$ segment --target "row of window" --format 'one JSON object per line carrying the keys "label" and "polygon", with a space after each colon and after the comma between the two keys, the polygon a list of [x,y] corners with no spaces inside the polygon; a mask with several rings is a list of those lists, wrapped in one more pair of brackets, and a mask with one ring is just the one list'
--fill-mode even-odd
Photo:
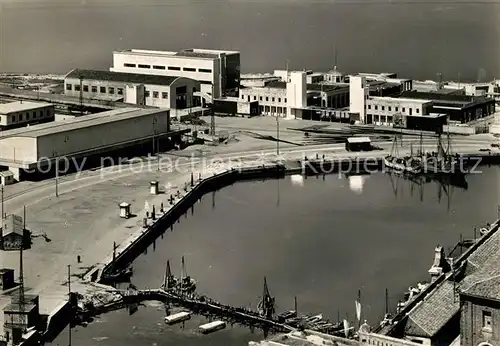
{"label": "row of window", "polygon": [[47,110],[41,110],[37,111],[27,112],[24,113],[25,117],[23,117],[23,113],[15,114],[10,116],[10,122],[13,123],[26,121],[35,120],[39,118],[42,118],[48,114]]}
{"label": "row of window", "polygon": [[[419,114],[421,109],[417,108],[415,110],[417,114]],[[412,115],[412,108],[408,108],[409,110],[409,115]],[[394,111],[397,112],[399,111],[399,107],[396,106]],[[374,110],[378,110],[378,105],[374,105]],[[392,106],[388,106],[388,111],[392,111]],[[402,107],[402,111],[403,113],[407,110],[406,109],[405,107]],[[381,106],[381,110],[383,111],[385,110],[385,106]],[[372,105],[368,105],[368,109],[372,109]]]}
{"label": "row of window", "polygon": [[[182,67],[172,66],[154,65],[142,64],[124,63],[124,67],[131,68],[135,68],[150,69],[152,68],[158,70],[164,70],[181,71],[181,68]],[[197,71],[203,73],[212,73],[212,69],[205,69],[199,68],[198,70],[195,68],[188,67],[184,67],[182,70],[186,72],[195,72]]]}
{"label": "row of window", "polygon": [[[245,96],[247,100],[249,103],[251,100],[251,99],[250,95],[242,95],[240,99],[245,100]],[[276,102],[276,98],[275,97],[271,97],[271,99],[273,103]],[[263,96],[259,96],[259,101],[263,101],[264,97]],[[266,96],[265,99],[266,102],[269,102],[270,97]],[[257,100],[257,96],[255,94],[253,97],[253,101],[255,101]],[[280,97],[278,97],[278,103],[280,103],[282,102],[282,98]],[[287,103],[287,98],[284,98],[284,103]]]}
{"label": "row of window", "polygon": [[[102,86],[98,87],[94,86],[83,85],[83,92],[87,92],[96,93],[107,94],[114,95],[116,90],[116,95],[123,95],[123,88],[108,87]],[[76,91],[80,91],[80,85],[75,83],[74,87],[72,84],[66,84],[66,90],[70,91],[74,89]],[[152,91],[152,98],[160,98],[160,92],[156,91]],[[164,99],[168,99],[168,92],[161,92],[161,98]],[[145,97],[151,97],[151,93],[149,90],[145,90]]]}

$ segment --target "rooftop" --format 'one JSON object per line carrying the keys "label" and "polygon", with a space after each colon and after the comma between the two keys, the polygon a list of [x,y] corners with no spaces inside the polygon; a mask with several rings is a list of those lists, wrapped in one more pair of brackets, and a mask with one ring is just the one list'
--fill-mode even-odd
{"label": "rooftop", "polygon": [[0,140],[10,137],[27,137],[36,138],[57,133],[65,132],[98,125],[115,122],[157,113],[161,114],[169,111],[168,110],[160,109],[121,108],[113,110],[86,116],[78,117],[62,122],[52,122],[14,129],[1,132],[0,136]]}
{"label": "rooftop", "polygon": [[24,225],[23,224],[23,218],[17,215],[12,214],[10,215],[9,215],[3,220],[2,225],[2,235],[4,236],[11,233],[23,234]]}
{"label": "rooftop", "polygon": [[372,95],[369,99],[375,100],[379,100],[383,101],[384,100],[396,102],[405,102],[418,103],[422,104],[432,102],[432,100],[426,99],[415,99],[411,98],[395,97],[374,96],[373,96]]}
{"label": "rooftop", "polygon": [[[307,90],[310,91],[316,91],[331,92],[336,90],[343,89],[348,90],[348,87],[343,85],[321,84],[307,84]],[[265,87],[267,88],[286,89],[286,82],[280,81],[270,81]]]}
{"label": "rooftop", "polygon": [[38,108],[52,106],[51,104],[47,103],[29,102],[23,101],[19,101],[17,102],[12,102],[8,103],[0,104],[0,114],[9,114],[14,112],[18,112],[25,111]]}
{"label": "rooftop", "polygon": [[430,337],[434,336],[450,320],[460,311],[460,304],[458,296],[454,296],[454,286],[453,282],[446,280],[441,284],[428,296],[413,309],[408,313],[408,322],[405,328],[405,333],[413,336]]}
{"label": "rooftop", "polygon": [[463,107],[494,100],[485,97],[477,96],[459,95],[455,94],[436,92],[405,91],[400,96],[404,98],[417,99],[430,99],[438,103],[442,103],[459,105]]}
{"label": "rooftop", "polygon": [[140,55],[158,56],[183,57],[190,57],[206,59],[211,59],[218,58],[222,54],[231,55],[240,53],[237,51],[218,50],[206,49],[185,49],[178,51],[160,51],[154,50],[132,49],[125,50],[115,51],[115,53],[128,53]]}
{"label": "rooftop", "polygon": [[103,70],[93,70],[75,69],[67,74],[65,78],[89,80],[101,80],[127,83],[140,84],[163,85],[170,86],[178,77],[168,76],[152,75],[129,73],[112,72]]}

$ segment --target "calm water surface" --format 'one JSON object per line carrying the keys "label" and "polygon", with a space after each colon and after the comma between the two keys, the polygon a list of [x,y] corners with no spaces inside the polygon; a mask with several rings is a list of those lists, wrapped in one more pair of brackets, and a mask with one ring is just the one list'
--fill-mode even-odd
{"label": "calm water surface", "polygon": [[[212,194],[205,195],[190,214],[151,246],[134,264],[135,273],[132,282],[139,287],[158,287],[162,279],[167,258],[173,263],[172,270],[179,275],[181,255],[186,256],[187,272],[199,281],[199,291],[225,303],[255,308],[262,290],[262,278],[267,275],[270,292],[276,296],[278,310],[293,309],[293,296],[298,296],[298,309],[303,313],[322,313],[333,321],[339,316],[354,319],[354,304],[358,288],[362,290],[363,314],[369,323],[377,324],[384,312],[384,291],[388,289],[392,309],[409,285],[429,279],[427,272],[432,263],[434,247],[439,244],[447,248],[453,246],[462,234],[466,237],[473,237],[473,227],[495,219],[500,196],[498,182],[500,171],[498,167],[483,168],[483,174],[467,176],[468,190],[444,186],[434,182],[412,187],[409,181],[379,173],[362,177],[340,178],[336,176],[310,177],[300,184],[289,178],[281,180],[239,183]],[[167,327],[163,322],[165,311],[161,305],[148,305],[130,317],[125,310],[105,315],[87,327],[73,330],[73,345],[214,345],[245,345],[248,341],[263,338],[261,333],[235,327],[207,336],[199,336],[194,329],[206,320],[195,317],[184,326]],[[53,345],[66,345],[68,336],[66,331]]]}

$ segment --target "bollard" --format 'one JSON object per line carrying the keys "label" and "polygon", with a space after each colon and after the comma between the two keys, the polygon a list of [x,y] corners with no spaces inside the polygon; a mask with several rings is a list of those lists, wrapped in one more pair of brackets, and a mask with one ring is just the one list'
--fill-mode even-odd
{"label": "bollard", "polygon": [[147,222],[147,218],[143,218],[143,228],[147,228],[148,227]]}
{"label": "bollard", "polygon": [[169,200],[169,201],[172,206],[173,202],[173,196],[171,193]]}
{"label": "bollard", "polygon": [[199,173],[199,177],[198,180],[201,181],[202,179],[201,173]]}
{"label": "bollard", "polygon": [[318,161],[319,157],[319,154],[316,154],[316,158]]}
{"label": "bollard", "polygon": [[149,213],[150,212],[146,211],[146,218],[149,218]]}
{"label": "bollard", "polygon": [[163,213],[164,211],[164,205],[162,201],[160,207],[160,212]]}
{"label": "bollard", "polygon": [[194,185],[194,176],[192,172],[191,173],[191,187],[195,186]]}
{"label": "bollard", "polygon": [[79,255],[77,255],[77,263],[81,263],[81,256]]}
{"label": "bollard", "polygon": [[155,220],[156,218],[155,206],[153,204],[151,215],[152,220]]}

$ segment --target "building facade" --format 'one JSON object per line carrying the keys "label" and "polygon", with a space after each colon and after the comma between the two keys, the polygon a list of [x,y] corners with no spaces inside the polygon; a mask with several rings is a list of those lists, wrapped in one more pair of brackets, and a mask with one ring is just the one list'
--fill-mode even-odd
{"label": "building facade", "polygon": [[19,102],[15,102],[0,104],[0,126],[2,130],[20,127],[32,124],[35,124],[53,121],[55,116],[54,113],[54,105],[45,103],[40,103],[20,101]]}
{"label": "building facade", "polygon": [[113,52],[113,66],[110,71],[115,72],[145,74],[176,77],[184,77],[196,80],[201,83],[201,91],[209,94],[216,98],[224,96],[237,95],[237,91],[240,83],[240,52],[234,51],[211,50],[205,49],[188,49],[176,52],[144,50],[133,49]]}
{"label": "building facade", "polygon": [[323,84],[307,84],[307,76],[306,72],[295,72],[293,71],[288,74],[288,81],[272,81],[261,87],[242,88],[240,91],[240,99],[248,102],[259,101],[260,114],[273,116],[295,118],[301,118],[305,111],[308,107],[341,108],[348,106],[349,95],[349,91],[347,87],[338,86]]}
{"label": "building facade", "polygon": [[189,78],[150,75],[91,70],[74,70],[67,74],[64,80],[64,85],[65,95],[77,97],[81,96],[85,99],[99,99],[101,98],[122,101],[126,103],[164,108],[175,110],[199,106],[200,102],[199,97],[193,95],[200,90],[200,82]]}
{"label": "building facade", "polygon": [[430,111],[432,108],[432,101],[428,100],[419,100],[398,98],[386,97],[368,97],[366,100],[366,118],[365,123],[370,124],[391,126],[399,123],[405,127],[407,116],[422,116],[429,115]]}

